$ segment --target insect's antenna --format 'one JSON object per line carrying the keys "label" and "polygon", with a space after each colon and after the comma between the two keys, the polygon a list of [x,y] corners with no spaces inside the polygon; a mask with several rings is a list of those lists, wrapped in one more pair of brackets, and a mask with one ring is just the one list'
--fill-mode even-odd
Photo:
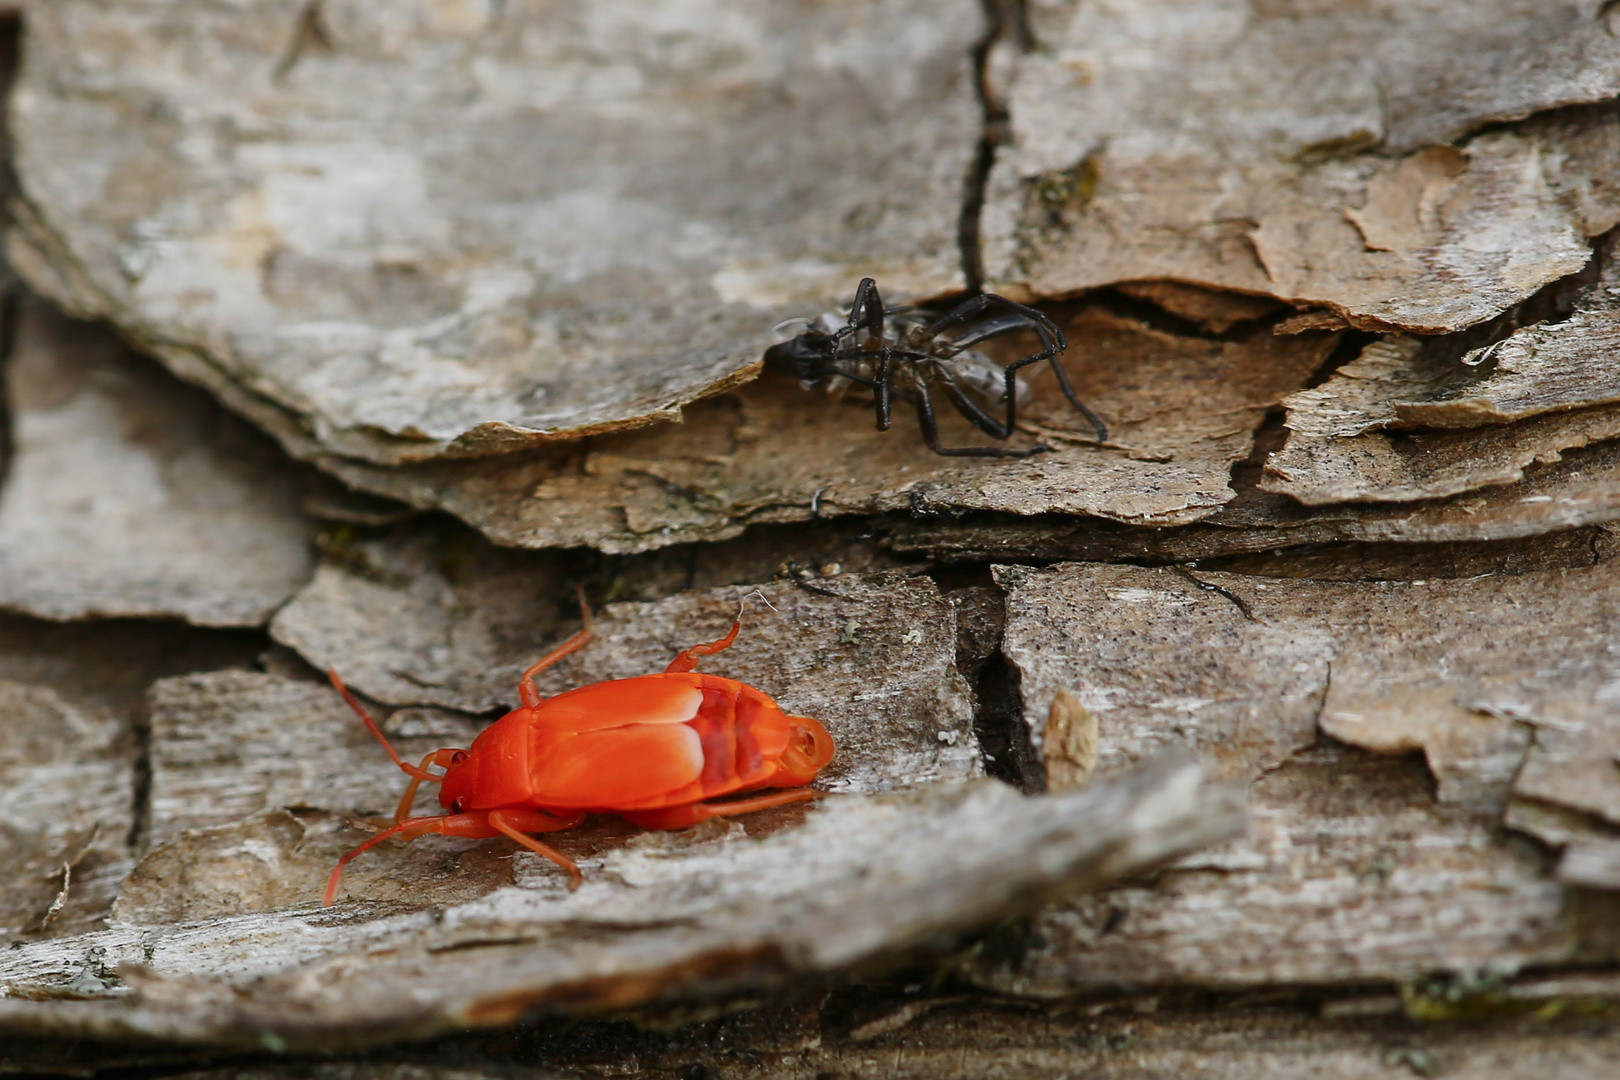
{"label": "insect's antenna", "polygon": [[739,600],[739,610],[736,622],[740,622],[742,616],[746,610],[746,603],[748,599],[756,597],[767,607],[774,612],[780,614],[779,610],[770,601],[759,588],[741,596]]}
{"label": "insect's antenna", "polygon": [[424,769],[404,761],[390,743],[375,722],[344,683],[334,668],[328,670],[329,678],[334,688],[338,691],[354,712],[360,716],[368,729],[381,744],[395,764],[408,775],[419,780],[435,781],[439,779]]}

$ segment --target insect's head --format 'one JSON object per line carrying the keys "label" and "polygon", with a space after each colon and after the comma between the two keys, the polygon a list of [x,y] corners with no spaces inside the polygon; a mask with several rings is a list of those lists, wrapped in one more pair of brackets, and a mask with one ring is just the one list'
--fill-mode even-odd
{"label": "insect's head", "polygon": [[813,318],[792,318],[777,324],[772,330],[781,340],[766,350],[762,361],[768,369],[791,375],[809,384],[823,378],[840,354],[840,330],[843,320],[835,314],[826,313]]}
{"label": "insect's head", "polygon": [[466,808],[465,801],[475,784],[476,763],[471,752],[463,749],[448,749],[439,751],[434,763],[441,765],[445,770],[440,780],[439,800],[442,806],[451,813],[461,813]]}
{"label": "insect's head", "polygon": [[801,786],[810,783],[834,756],[835,748],[831,736],[818,721],[805,717],[789,716],[789,741],[779,760],[778,772],[771,782],[774,786],[783,787]]}
{"label": "insect's head", "polygon": [[809,329],[792,338],[772,346],[766,350],[763,358],[766,368],[794,376],[802,381],[814,381],[823,375],[826,365],[833,360],[836,349],[836,340],[832,334]]}

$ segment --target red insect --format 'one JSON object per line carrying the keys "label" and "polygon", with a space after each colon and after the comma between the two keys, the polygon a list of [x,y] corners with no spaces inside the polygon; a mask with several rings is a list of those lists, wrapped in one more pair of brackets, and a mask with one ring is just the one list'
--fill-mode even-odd
{"label": "red insect", "polygon": [[[332,683],[410,780],[391,826],[343,856],[329,878],[323,905],[332,905],[344,867],[357,856],[393,836],[408,840],[430,833],[477,838],[505,835],[569,871],[569,889],[577,888],[583,877],[573,860],[529,835],[575,827],[591,812],[612,813],[648,829],[678,829],[712,818],[808,800],[816,796],[806,786],[834,756],[834,742],[818,720],[787,715],[763,692],[734,680],[693,672],[699,658],[728,648],[739,634],[739,621],[723,639],[685,649],[662,673],[595,683],[542,700],[532,678],[591,640],[594,625],[582,601],[583,629],[523,672],[519,685],[521,705],[482,732],[468,749],[439,749],[414,766],[403,760],[335,672],[329,672]],[[440,799],[447,815],[408,817],[421,782],[440,783]],[[708,799],[766,788],[795,788],[717,804]]]}

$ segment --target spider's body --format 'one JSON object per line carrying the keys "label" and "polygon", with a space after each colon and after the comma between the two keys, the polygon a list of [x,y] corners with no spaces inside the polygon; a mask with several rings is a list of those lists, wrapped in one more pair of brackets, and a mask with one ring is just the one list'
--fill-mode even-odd
{"label": "spider's body", "polygon": [[[993,438],[1007,439],[1015,429],[1017,410],[1028,390],[1016,372],[1041,361],[1049,362],[1066,397],[1106,441],[1105,424],[1077,397],[1057,356],[1068,347],[1064,333],[1045,314],[992,293],[975,296],[936,318],[916,308],[885,309],[873,279],[862,279],[847,318],[825,314],[813,320],[795,320],[803,330],[765,352],[766,366],[796,376],[808,387],[820,385],[835,390],[852,382],[871,388],[876,398],[878,430],[890,427],[892,399],[897,396],[915,406],[924,438],[935,453],[948,456],[1025,457],[1051,449],[1043,445],[1027,449],[996,447],[947,448],[940,444],[930,388],[939,387],[961,414]],[[972,346],[995,337],[1027,328],[1035,332],[1043,349],[1010,364],[1000,366]],[[957,326],[966,327],[952,338],[945,332]],[[987,309],[1001,309],[999,314],[980,319]]]}

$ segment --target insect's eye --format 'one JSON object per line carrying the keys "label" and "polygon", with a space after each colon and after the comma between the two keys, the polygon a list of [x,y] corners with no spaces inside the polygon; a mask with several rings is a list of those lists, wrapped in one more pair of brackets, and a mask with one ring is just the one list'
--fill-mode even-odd
{"label": "insect's eye", "polygon": [[459,764],[469,756],[466,751],[457,750],[451,757],[450,762],[453,765]]}
{"label": "insect's eye", "polygon": [[459,798],[452,801],[450,809],[452,813],[459,814],[464,812],[464,807],[463,800]]}

